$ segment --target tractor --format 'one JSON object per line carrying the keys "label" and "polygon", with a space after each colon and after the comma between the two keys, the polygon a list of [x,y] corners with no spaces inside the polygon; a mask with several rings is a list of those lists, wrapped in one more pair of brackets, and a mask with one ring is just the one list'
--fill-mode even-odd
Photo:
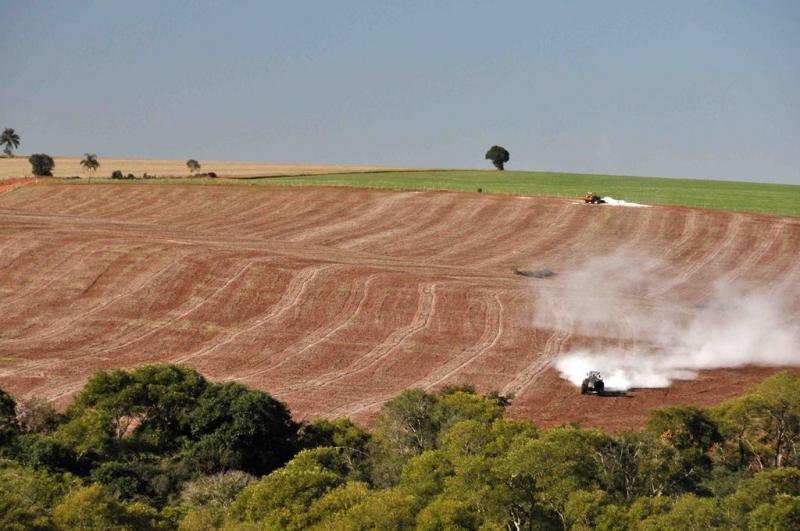
{"label": "tractor", "polygon": [[583,381],[581,387],[581,394],[595,393],[599,396],[603,396],[604,392],[604,383],[601,374],[596,371],[590,371],[587,376]]}
{"label": "tractor", "polygon": [[588,204],[588,203],[595,204],[603,204],[606,202],[591,190],[583,198],[584,202]]}

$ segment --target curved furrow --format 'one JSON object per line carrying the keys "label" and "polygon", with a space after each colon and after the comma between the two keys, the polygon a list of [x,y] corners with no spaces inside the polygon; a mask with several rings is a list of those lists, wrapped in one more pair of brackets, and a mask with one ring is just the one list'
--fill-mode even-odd
{"label": "curved furrow", "polygon": [[221,341],[217,341],[196,351],[171,359],[171,363],[183,363],[211,353],[234,341],[239,337],[256,329],[268,322],[279,317],[285,312],[295,307],[299,302],[307,287],[319,272],[332,266],[325,265],[304,268],[293,280],[278,304],[265,314],[249,320],[242,326],[232,330],[222,336]]}
{"label": "curved furrow", "polygon": [[[120,343],[112,344],[108,341],[89,346],[92,355],[108,354],[115,351],[119,351],[150,337],[189,315],[218,295],[246,272],[253,265],[254,261],[250,260],[242,264],[238,264],[240,267],[233,276],[220,275],[214,279],[218,283],[210,282],[202,290],[211,289],[210,293],[204,296],[200,294],[191,297],[184,303],[177,307],[172,309],[160,319],[150,322],[143,323],[126,330],[120,335],[114,338],[114,341],[123,341]],[[167,273],[180,259],[176,259],[169,263],[154,276],[148,277],[135,292],[149,287],[153,284],[153,280]],[[100,345],[105,345],[101,348],[94,349]]]}
{"label": "curved furrow", "polygon": [[785,222],[778,222],[773,225],[766,236],[760,235],[757,239],[757,245],[748,247],[748,253],[744,256],[738,255],[735,268],[726,270],[726,272],[718,278],[719,283],[728,284],[741,277],[748,272],[772,249],[785,227]]}
{"label": "curved furrow", "polygon": [[[48,328],[46,333],[30,336],[24,338],[7,340],[8,344],[16,341],[41,340],[47,339],[67,330],[84,321],[110,306],[150,285],[154,279],[158,278],[164,274],[174,265],[174,261],[169,261],[153,272],[143,271],[137,280],[132,282],[126,282],[124,291],[112,297],[105,299],[100,303],[77,315],[59,323],[59,328]],[[169,326],[176,321],[184,318],[203,304],[212,299],[246,271],[253,263],[249,262],[237,273],[209,296],[182,313],[169,319],[154,329],[118,347],[123,348],[128,345],[151,335],[161,329]],[[109,352],[108,348],[98,352]]]}
{"label": "curved furrow", "polygon": [[395,207],[403,202],[403,196],[396,197],[372,198],[365,204],[356,206],[347,212],[347,216],[328,226],[322,227],[312,233],[305,235],[303,241],[318,245],[324,245],[341,249],[352,249],[377,234],[396,229],[401,225],[396,217]]}
{"label": "curved furrow", "polygon": [[[168,272],[174,264],[174,260],[167,263],[153,274],[145,275],[141,275],[139,281],[132,283],[133,288],[128,295],[133,296],[138,292],[148,288],[154,279],[156,279]],[[79,359],[101,359],[98,355],[113,350],[111,346],[96,351],[95,347],[109,344],[109,335],[105,334],[100,343],[88,344],[80,349],[88,353],[84,355],[70,357],[70,363]],[[29,360],[26,365],[26,370],[30,370],[39,369],[45,366],[50,366],[57,365],[63,361],[61,359],[49,358]],[[112,339],[119,339],[130,335],[131,333],[144,327],[146,325],[140,325],[131,330],[123,331],[123,335]],[[49,352],[49,347],[44,346],[40,349],[45,353]],[[129,341],[126,345],[133,343],[135,341]],[[3,344],[7,343],[9,341],[4,341]],[[46,337],[39,339],[49,339]]]}
{"label": "curved furrow", "polygon": [[[482,205],[460,213],[439,241],[446,245],[436,252],[435,257],[426,258],[422,261],[428,263],[433,261],[440,263],[458,264],[472,267],[474,260],[482,258],[488,255],[505,255],[513,244],[497,233],[499,227],[507,227],[513,218],[513,211],[522,209],[521,200],[510,202],[506,199],[501,202],[497,201]],[[511,212],[498,214],[498,210],[510,204],[514,207]]]}
{"label": "curved furrow", "polygon": [[[112,332],[105,332],[99,341],[87,344],[80,350],[89,351],[94,354],[106,354],[133,344],[141,337],[141,329],[148,326],[147,320],[142,323],[142,319],[135,319],[133,324],[129,326],[120,325]],[[146,274],[140,274],[138,280],[130,283],[131,288],[126,295],[135,300],[146,300],[151,297],[145,296],[139,297],[139,293],[145,290],[152,291],[154,284],[167,275],[189,255],[188,250],[176,255],[169,255],[169,260],[164,262],[154,273]],[[135,304],[131,306],[123,305],[127,310],[135,314],[143,311],[141,307]],[[100,310],[111,308],[115,304],[120,304],[126,297],[121,297]],[[113,341],[123,341],[123,344],[111,344]],[[135,335],[133,339],[129,338]]]}
{"label": "curved furrow", "polygon": [[435,256],[437,262],[461,265],[474,267],[474,261],[488,256],[504,256],[511,251],[514,242],[519,236],[516,232],[516,227],[509,228],[513,221],[512,212],[502,218],[496,214],[496,205],[487,205],[482,208],[473,210],[459,222],[457,228],[452,233],[448,235],[449,245]]}
{"label": "curved furrow", "polygon": [[291,241],[291,235],[308,229],[323,221],[320,215],[325,216],[324,220],[335,219],[335,215],[329,212],[321,213],[320,211],[324,210],[321,206],[310,201],[303,201],[299,203],[293,203],[289,201],[292,205],[291,215],[285,215],[278,218],[268,218],[260,220],[263,225],[252,225],[243,229],[252,234],[256,234],[260,239],[269,240]]}
{"label": "curved furrow", "polygon": [[412,387],[420,387],[428,389],[443,382],[455,374],[461,371],[474,362],[496,345],[503,334],[503,316],[504,308],[499,296],[501,292],[494,292],[491,298],[486,295],[484,297],[486,307],[483,332],[480,338],[473,346],[432,371],[424,378],[415,382]]}
{"label": "curved furrow", "polygon": [[[75,214],[79,215],[84,215],[85,212],[91,212],[95,215],[97,215],[97,206],[107,206],[107,201],[106,201],[93,195],[89,195],[82,200],[84,201],[76,203],[75,201],[65,202],[68,206],[66,208],[60,209],[57,214],[70,216]],[[65,191],[64,189],[57,191],[60,195],[64,195]],[[36,210],[43,211],[38,209]]]}
{"label": "curved furrow", "polygon": [[[29,232],[27,231],[19,236],[5,240],[0,248],[0,279],[5,282],[9,282],[9,273],[13,270],[5,271],[13,266],[27,255],[36,253],[42,247],[41,242],[35,238],[41,231]],[[23,287],[21,283],[27,281],[28,286],[35,285],[38,279],[34,278],[38,275],[38,269],[36,275],[25,275],[34,279],[28,278],[18,279],[12,284],[14,292],[20,291]],[[48,274],[58,265],[55,265],[45,273]],[[22,245],[16,245],[19,241]],[[15,276],[17,271],[13,269]],[[24,275],[25,271],[19,274]],[[36,263],[31,267],[36,267]]]}
{"label": "curved furrow", "polygon": [[[642,238],[646,235],[653,237],[650,231],[651,226],[656,218],[656,216],[640,210],[631,212],[631,217],[636,228],[633,233],[624,239],[621,246],[617,248],[618,251],[627,252],[637,248],[641,245]],[[643,216],[644,222],[641,221]]]}
{"label": "curved furrow", "polygon": [[[213,194],[202,197],[196,197],[196,201],[177,212],[171,212],[169,218],[164,219],[162,214],[157,219],[159,223],[166,223],[185,228],[200,231],[215,230],[224,233],[230,232],[229,225],[232,221],[241,219],[244,210],[252,210],[248,208],[251,204],[256,213],[250,218],[244,218],[250,222],[267,211],[264,204],[259,204],[240,190],[215,190]],[[225,191],[229,192],[226,198]]]}
{"label": "curved furrow", "polygon": [[[650,247],[656,249],[649,251],[656,262],[652,264],[652,269],[649,278],[656,279],[670,274],[675,260],[690,249],[692,243],[699,240],[698,232],[701,225],[698,221],[699,212],[692,210],[681,218],[684,222],[679,236],[673,244],[671,234],[669,230],[669,223],[674,217],[665,214],[661,219],[665,226],[658,234],[653,236]],[[650,298],[650,292],[644,294],[643,298]]]}
{"label": "curved furrow", "polygon": [[[46,231],[29,232],[27,231],[16,237],[6,239],[0,247],[0,259],[6,263],[0,263],[0,271],[3,271],[15,263],[26,253],[37,248],[37,242],[32,237]],[[25,244],[20,248],[16,248],[16,255],[9,251],[9,248],[18,242]],[[8,253],[8,257],[4,256]]]}
{"label": "curved furrow", "polygon": [[800,262],[797,258],[800,254],[800,220],[785,229],[786,234],[780,239],[776,253],[776,259],[769,263],[773,266],[774,280],[771,291],[779,297],[790,300],[788,310],[795,312],[795,319],[800,319]]}
{"label": "curved furrow", "polygon": [[699,215],[697,210],[691,210],[684,216],[685,222],[683,230],[680,237],[673,243],[668,246],[662,245],[668,252],[662,258],[668,258],[674,255],[680,255],[685,247],[695,240],[697,231],[699,226],[697,219]]}
{"label": "curved furrow", "polygon": [[[563,238],[555,236],[556,231],[563,232],[571,219],[577,216],[579,210],[561,205],[557,210],[555,217],[547,222],[544,229],[537,233],[533,231],[539,227],[529,227],[528,230],[535,233],[536,237],[527,238],[525,242],[517,245],[506,254],[502,254],[494,253],[490,256],[474,262],[474,267],[479,268],[498,265],[502,261],[507,260],[511,257],[523,256],[535,249],[549,248],[547,242],[557,238],[559,241]],[[527,267],[527,264],[520,264],[521,267]]]}
{"label": "curved furrow", "polygon": [[596,256],[598,243],[606,241],[606,227],[608,223],[608,216],[613,215],[613,211],[607,211],[601,207],[573,204],[572,207],[580,212],[575,221],[579,227],[566,224],[559,230],[551,235],[548,242],[544,242],[535,248],[535,253],[532,257],[539,261],[544,253],[550,260],[586,261],[587,257]]}
{"label": "curved furrow", "polygon": [[[100,211],[100,216],[106,219],[125,221],[137,220],[141,219],[141,209],[143,204],[148,205],[152,203],[155,208],[160,201],[164,204],[164,208],[157,210],[158,216],[154,221],[161,223],[175,224],[176,214],[190,207],[192,198],[184,198],[179,209],[173,208],[178,202],[174,189],[162,192],[163,196],[159,197],[151,190],[131,190],[130,194],[120,194],[119,200],[108,205],[112,207],[105,211]],[[202,217],[203,212],[197,212],[195,219]],[[167,214],[172,214],[172,218],[163,219]]]}
{"label": "curved furrow", "polygon": [[[80,252],[85,250],[91,244],[87,243],[74,251],[62,261],[52,266],[47,272],[40,275],[31,276],[42,282],[32,286],[27,286],[28,290],[22,291],[21,295],[15,298],[0,302],[0,309],[12,304],[21,302],[41,292],[54,283],[74,275],[76,270],[86,264],[87,260],[93,256],[101,253],[95,250],[76,256]],[[60,271],[56,276],[50,277],[46,274],[51,272],[57,268]]]}
{"label": "curved furrow", "polygon": [[401,218],[397,217],[408,197],[406,193],[399,193],[395,196],[381,197],[374,199],[375,206],[360,216],[352,230],[335,235],[326,242],[326,244],[339,249],[348,250],[362,248],[378,234],[391,230],[396,230],[401,223]]}
{"label": "curved furrow", "polygon": [[[429,205],[419,205],[417,209],[421,212],[409,213],[410,219],[397,224],[397,227],[383,234],[383,238],[379,245],[369,251],[382,253],[409,258],[425,263],[433,263],[438,262],[442,253],[447,251],[454,241],[454,230],[462,224],[464,220],[463,214],[451,195],[445,195],[440,198],[435,196]],[[415,205],[419,199],[415,198]]]}
{"label": "curved furrow", "polygon": [[533,381],[535,377],[547,368],[558,356],[564,343],[572,336],[573,324],[571,317],[565,309],[563,301],[557,301],[552,298],[549,302],[552,311],[556,318],[556,326],[547,342],[543,351],[526,369],[522,371],[502,389],[502,394],[506,395],[513,394],[519,397]]}
{"label": "curved furrow", "polygon": [[436,289],[436,284],[426,284],[419,286],[418,306],[411,322],[407,325],[396,330],[380,343],[367,353],[352,363],[340,370],[327,373],[317,378],[311,379],[299,386],[297,390],[327,386],[346,378],[350,378],[371,368],[389,356],[408,338],[427,327],[434,312]]}
{"label": "curved furrow", "polygon": [[410,198],[408,203],[397,209],[380,224],[371,228],[370,233],[358,237],[349,242],[346,248],[370,253],[409,257],[428,256],[427,248],[420,251],[419,242],[430,243],[429,240],[434,233],[441,231],[442,224],[449,223],[442,218],[448,217],[448,211],[453,208],[449,201],[445,203],[439,200],[423,206],[418,203],[420,194],[405,194]]}
{"label": "curved furrow", "polygon": [[[366,277],[358,277],[356,288],[350,291],[348,299],[338,314],[324,326],[305,336],[300,340],[289,346],[273,357],[282,358],[280,362],[263,367],[255,367],[243,373],[237,373],[229,379],[236,381],[241,381],[275,371],[286,365],[296,363],[298,357],[311,348],[317,347],[322,343],[330,339],[340,331],[352,324],[363,307],[369,291],[369,286],[378,278],[379,274],[373,274]],[[291,390],[290,386],[270,390],[275,393]]]}
{"label": "curved furrow", "polygon": [[[258,222],[265,223],[265,218],[274,219],[279,219],[283,218],[286,212],[293,206],[291,201],[280,201],[276,206],[274,201],[266,204],[252,200],[250,204],[236,210],[235,215],[227,217],[222,225],[217,217],[210,218],[209,222],[214,224],[212,229],[219,230],[224,230],[227,234],[247,235],[251,237],[262,237]],[[264,213],[265,209],[268,215]]]}
{"label": "curved furrow", "polygon": [[[170,317],[169,321],[156,323],[156,327],[134,337],[123,344],[108,346],[98,350],[89,349],[87,354],[72,356],[69,360],[70,366],[79,366],[82,359],[104,359],[98,354],[107,354],[113,351],[121,350],[147,338],[167,328],[172,324],[184,318],[221,293],[232,284],[235,280],[243,275],[248,269],[254,265],[254,261],[249,261],[243,264],[239,263],[240,269],[230,278],[223,275],[215,277],[220,280],[225,279],[221,286],[211,287],[214,292],[198,302],[194,300],[192,306],[187,304],[182,306],[183,313]],[[24,372],[36,370],[48,365],[56,365],[63,362],[60,360],[46,359],[28,364]],[[135,332],[147,326],[142,324],[119,338],[129,337]],[[168,264],[166,269],[162,273],[170,268],[171,264]],[[145,283],[140,289],[148,285]]]}
{"label": "curved furrow", "polygon": [[663,282],[657,289],[649,291],[644,298],[651,298],[659,296],[674,288],[687,282],[687,280],[700,271],[713,261],[721,252],[733,244],[738,234],[744,218],[741,214],[735,214],[727,225],[726,235],[723,240],[716,245],[699,260],[688,266],[682,269],[682,273],[674,277],[670,280]]}

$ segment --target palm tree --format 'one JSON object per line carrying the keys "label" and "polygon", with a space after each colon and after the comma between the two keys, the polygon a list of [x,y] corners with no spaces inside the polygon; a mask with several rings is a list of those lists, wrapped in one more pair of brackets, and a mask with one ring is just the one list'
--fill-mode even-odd
{"label": "palm tree", "polygon": [[19,135],[15,133],[14,129],[10,128],[6,128],[0,136],[0,145],[4,145],[4,153],[8,156],[13,157],[12,150],[18,148],[20,141]]}
{"label": "palm tree", "polygon": [[86,153],[84,158],[80,164],[87,170],[88,170],[91,175],[93,175],[95,171],[100,165],[97,159],[97,155],[93,154]]}

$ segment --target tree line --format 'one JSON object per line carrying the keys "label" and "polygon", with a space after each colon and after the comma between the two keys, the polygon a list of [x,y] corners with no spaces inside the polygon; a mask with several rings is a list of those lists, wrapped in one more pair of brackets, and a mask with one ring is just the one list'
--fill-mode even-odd
{"label": "tree line", "polygon": [[237,530],[374,529],[463,530],[602,529],[606,530],[727,529],[800,529],[800,379],[787,370],[764,380],[751,393],[706,410],[687,405],[652,410],[644,429],[612,433],[570,425],[542,429],[529,422],[506,418],[505,412],[513,397],[478,394],[472,386],[446,387],[436,392],[410,388],[385,404],[369,431],[345,418],[297,423],[286,406],[268,394],[233,382],[211,383],[195,370],[182,365],[156,364],[126,370],[100,371],[90,379],[64,412],[58,413],[48,401],[35,397],[17,401],[0,390],[0,528],[11,530],[122,529],[139,530]]}

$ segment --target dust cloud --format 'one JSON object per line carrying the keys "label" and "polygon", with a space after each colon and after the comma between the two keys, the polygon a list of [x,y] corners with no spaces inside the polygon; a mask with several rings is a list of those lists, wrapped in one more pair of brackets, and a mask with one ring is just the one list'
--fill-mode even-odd
{"label": "dust cloud", "polygon": [[562,377],[579,386],[589,370],[601,371],[608,389],[657,388],[668,387],[675,380],[693,379],[703,370],[740,367],[750,365],[800,367],[800,328],[787,320],[787,301],[777,294],[748,287],[721,283],[709,287],[711,294],[700,304],[666,300],[655,280],[664,272],[659,262],[644,254],[627,252],[592,258],[575,269],[559,274],[561,285],[539,292],[534,321],[536,327],[570,332],[573,338],[580,336],[591,338],[592,347],[578,348],[560,355],[555,364]]}

